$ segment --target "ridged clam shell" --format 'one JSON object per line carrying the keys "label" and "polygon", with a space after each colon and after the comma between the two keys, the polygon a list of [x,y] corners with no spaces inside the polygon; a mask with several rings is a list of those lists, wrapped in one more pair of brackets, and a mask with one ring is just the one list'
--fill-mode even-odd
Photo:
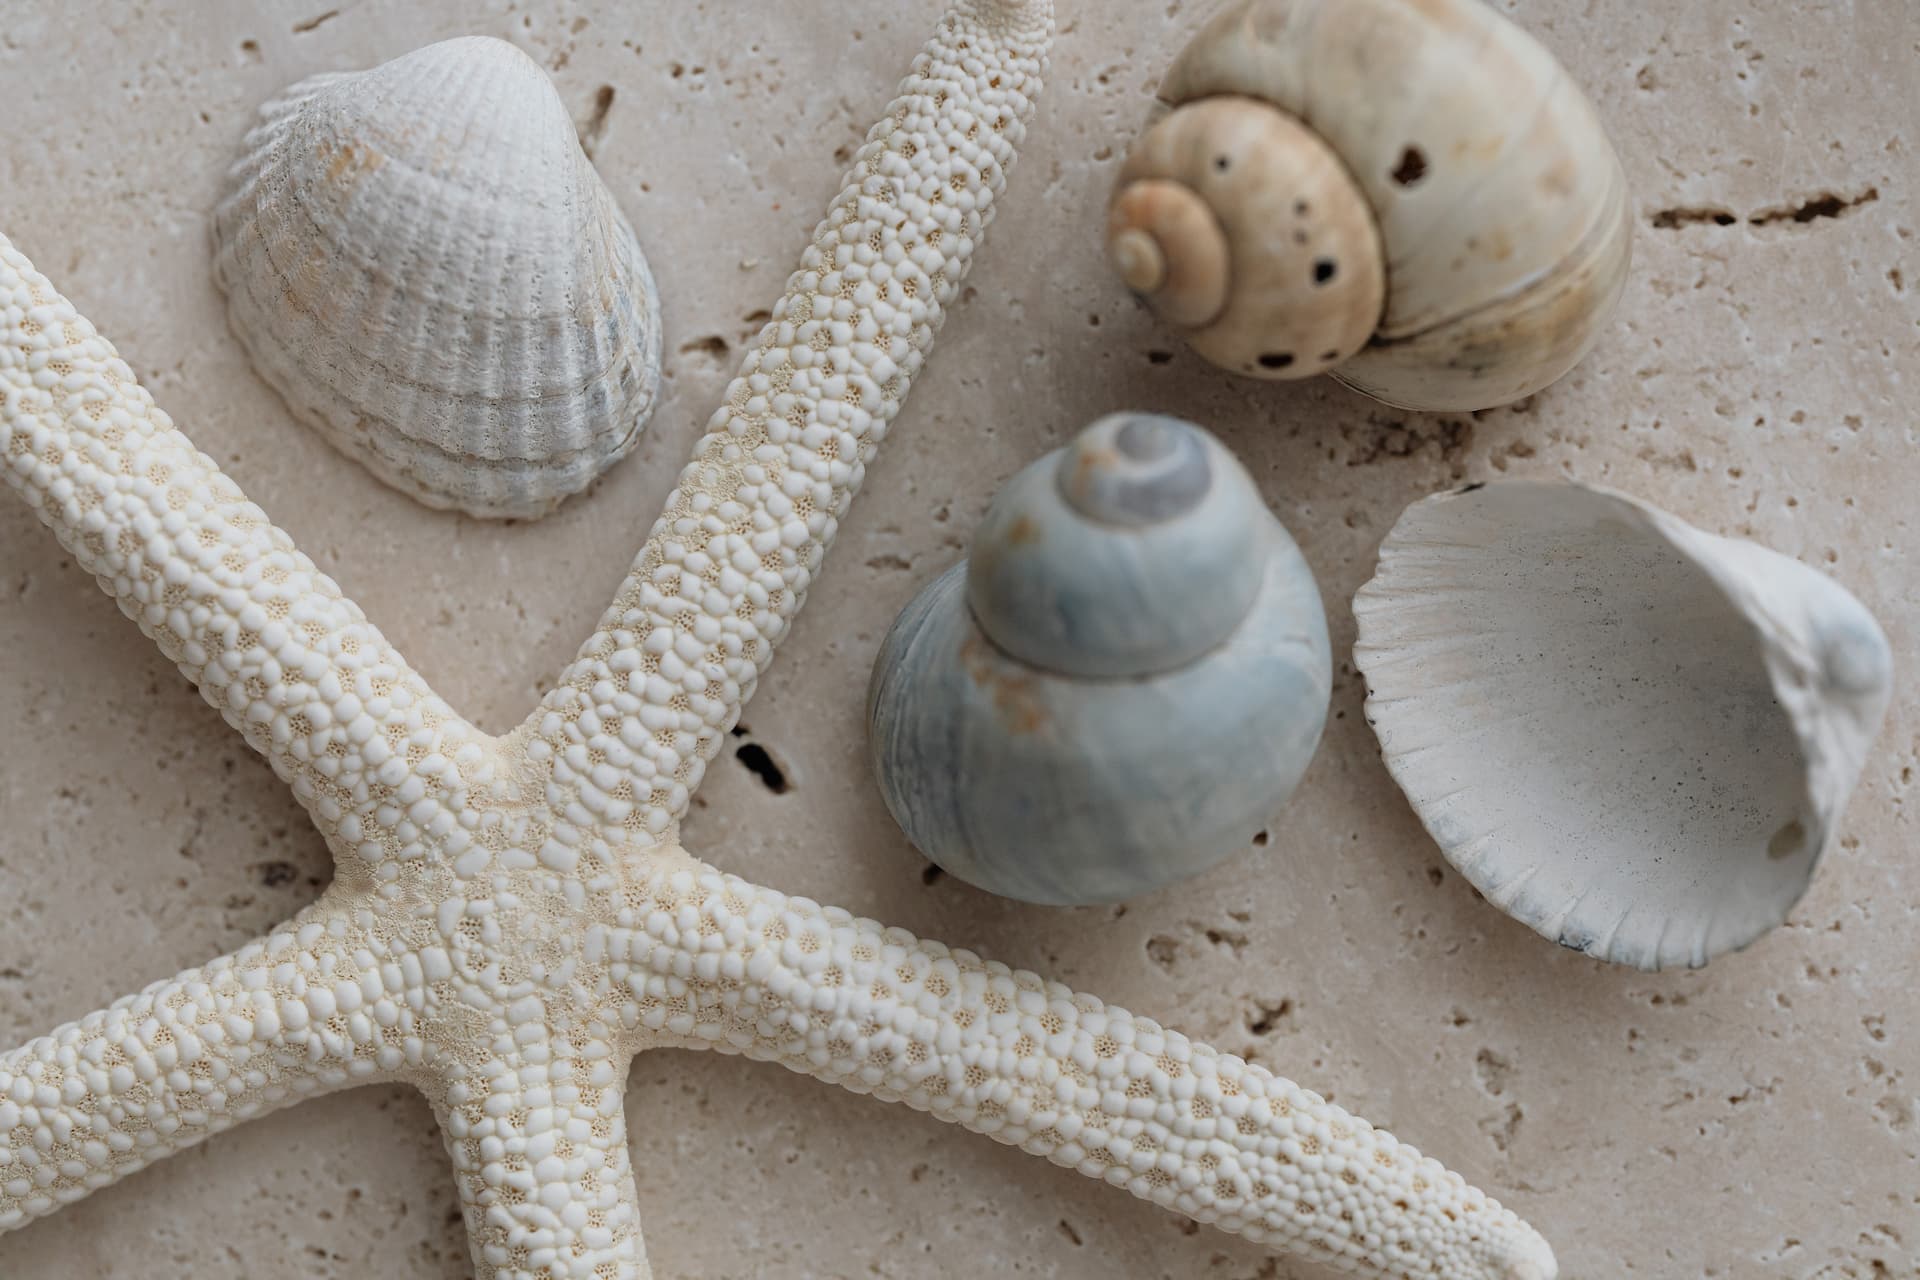
{"label": "ridged clam shell", "polygon": [[632,449],[655,403],[660,375],[659,305],[654,281],[633,232],[581,149],[572,122],[545,72],[512,44],[472,36],[431,45],[365,72],[312,76],[264,107],[215,216],[215,275],[228,300],[230,323],[260,373],[299,417],[383,480],[429,505],[490,518],[546,514]]}
{"label": "ridged clam shell", "polygon": [[1704,532],[1626,495],[1570,483],[1509,482],[1475,486],[1413,504],[1384,541],[1378,572],[1354,600],[1360,635],[1354,657],[1368,684],[1367,712],[1389,769],[1446,856],[1491,902],[1555,942],[1607,960],[1649,969],[1692,965],[1747,944],[1788,917],[1832,838],[1888,704],[1892,662],[1886,638],[1868,611],[1833,580],[1783,554]]}

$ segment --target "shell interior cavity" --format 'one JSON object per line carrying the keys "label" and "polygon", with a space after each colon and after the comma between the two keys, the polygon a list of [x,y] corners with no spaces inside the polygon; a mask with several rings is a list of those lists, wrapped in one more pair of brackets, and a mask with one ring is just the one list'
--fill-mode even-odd
{"label": "shell interior cavity", "polygon": [[1447,857],[1489,900],[1552,940],[1604,959],[1645,969],[1704,964],[1711,956],[1745,945],[1785,919],[1830,841],[1888,704],[1891,662],[1887,641],[1867,609],[1825,575],[1757,545],[1707,534],[1628,496],[1575,484],[1510,482],[1474,487],[1414,504],[1384,541],[1377,576],[1358,594],[1356,662],[1369,684],[1368,713],[1392,774]]}
{"label": "shell interior cavity", "polygon": [[1266,572],[1266,540],[1276,527],[1244,467],[1211,435],[1177,418],[1119,413],[1099,420],[1073,442],[1018,473],[995,498],[975,536],[967,577],[967,600],[983,631],[1000,649],[1033,667],[1090,678],[1134,677],[1174,670],[1218,647],[1249,613]]}
{"label": "shell interior cavity", "polygon": [[301,419],[387,482],[430,505],[494,517],[543,515],[633,449],[656,400],[660,377],[661,335],[656,287],[632,229],[581,150],[572,122],[547,76],[530,58],[503,41],[473,36],[434,44],[365,72],[312,76],[263,109],[215,216],[216,279],[227,295],[230,322],[260,373]]}
{"label": "shell interior cavity", "polygon": [[1173,106],[1230,94],[1270,102],[1308,127],[1338,155],[1370,206],[1385,257],[1386,299],[1370,344],[1341,365],[1334,376],[1389,403],[1432,409],[1477,409],[1519,398],[1555,380],[1590,350],[1625,283],[1631,228],[1625,177],[1593,105],[1543,46],[1479,0],[1234,0],[1211,19],[1168,69],[1159,96]]}

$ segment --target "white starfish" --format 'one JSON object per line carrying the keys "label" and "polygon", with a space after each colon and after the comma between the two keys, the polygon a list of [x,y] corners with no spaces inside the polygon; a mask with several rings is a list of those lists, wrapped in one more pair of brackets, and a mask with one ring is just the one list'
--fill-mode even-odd
{"label": "white starfish", "polygon": [[630,1058],[651,1046],[707,1047],[746,1055],[937,1115],[1227,1229],[1351,1270],[1446,1280],[1547,1280],[1553,1255],[1529,1227],[1438,1164],[1289,1082],[1063,986],[711,870],[679,848],[678,823],[702,774],[784,635],[967,270],[1032,111],[1052,31],[1051,0],[959,0],[874,131],[615,600],[555,690],[517,731],[489,738],[443,703],[348,599],[159,411],[108,342],[0,236],[0,469],[68,549],[293,788],[327,838],[338,874],[319,901],[265,937],[0,1056],[0,1231],[15,1227],[235,1123],[310,1095],[377,1080],[409,1080],[429,1096],[443,1127],[482,1280],[647,1275],[622,1105]]}

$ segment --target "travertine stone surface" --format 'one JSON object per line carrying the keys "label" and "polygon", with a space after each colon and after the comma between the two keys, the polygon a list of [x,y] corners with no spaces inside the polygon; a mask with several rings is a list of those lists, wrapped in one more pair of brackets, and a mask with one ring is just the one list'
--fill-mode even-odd
{"label": "travertine stone surface", "polygon": [[[1543,1229],[1570,1277],[1907,1276],[1920,1258],[1920,892],[1908,800],[1920,747],[1920,698],[1900,695],[1834,854],[1788,927],[1701,972],[1640,976],[1557,951],[1479,902],[1441,863],[1380,766],[1350,666],[1338,669],[1327,744],[1267,842],[1200,879],[1125,907],[1054,911],[999,902],[921,872],[866,778],[860,702],[880,634],[917,587],[955,560],[997,483],[1100,413],[1127,406],[1179,413],[1210,425],[1245,459],[1322,579],[1338,660],[1354,638],[1348,601],[1392,518],[1411,499],[1466,478],[1563,472],[1636,492],[1711,530],[1750,536],[1829,569],[1881,615],[1905,678],[1920,621],[1911,509],[1920,481],[1913,402],[1920,373],[1920,38],[1905,0],[1756,6],[1503,3],[1579,76],[1612,128],[1636,197],[1636,271],[1613,330],[1572,378],[1520,407],[1466,418],[1400,414],[1321,382],[1279,387],[1224,379],[1118,291],[1100,257],[1103,200],[1160,69],[1208,10],[1196,0],[1063,4],[1054,75],[992,245],[787,647],[734,743],[779,769],[780,791],[730,753],[715,765],[685,834],[726,869],[1035,968],[1290,1075],[1443,1159]],[[172,415],[357,600],[438,691],[497,731],[521,719],[594,623],[868,122],[885,102],[938,7],[855,0],[834,9],[728,4],[149,5],[112,18],[35,0],[0,3],[0,221],[104,332]],[[307,73],[360,66],[462,32],[509,37],[553,71],[614,191],[654,251],[668,327],[668,389],[646,442],[587,496],[538,526],[492,527],[415,508],[293,424],[227,334],[209,270],[208,213],[257,103]],[[329,859],[292,797],[16,502],[0,507],[0,1045],[11,1045],[260,933],[318,894]],[[630,1136],[653,1263],[659,1275],[1324,1277],[934,1120],[735,1059],[653,1053],[629,1080]],[[224,1135],[0,1241],[0,1276],[463,1277],[470,1268],[450,1170],[421,1097],[385,1087],[313,1101]]]}

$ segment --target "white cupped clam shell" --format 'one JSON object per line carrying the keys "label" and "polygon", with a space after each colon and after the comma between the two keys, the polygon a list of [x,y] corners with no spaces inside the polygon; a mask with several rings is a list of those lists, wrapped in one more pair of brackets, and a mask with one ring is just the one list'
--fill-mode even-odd
{"label": "white cupped clam shell", "polygon": [[510,43],[472,36],[434,44],[365,72],[312,76],[264,108],[215,216],[215,277],[227,296],[230,323],[260,373],[301,419],[385,481],[430,505],[491,517],[536,516],[548,512],[632,449],[652,409],[659,388],[661,341],[655,285],[633,231],[580,148],[573,124],[546,73]]}
{"label": "white cupped clam shell", "polygon": [[1889,702],[1889,644],[1869,611],[1834,581],[1788,557],[1747,542],[1711,535],[1623,494],[1573,483],[1509,482],[1471,486],[1413,504],[1383,543],[1377,575],[1358,593],[1356,662],[1369,684],[1368,712],[1390,771],[1447,857],[1489,900],[1548,938],[1606,960],[1647,969],[1691,965],[1747,944],[1786,918],[1830,842]]}

